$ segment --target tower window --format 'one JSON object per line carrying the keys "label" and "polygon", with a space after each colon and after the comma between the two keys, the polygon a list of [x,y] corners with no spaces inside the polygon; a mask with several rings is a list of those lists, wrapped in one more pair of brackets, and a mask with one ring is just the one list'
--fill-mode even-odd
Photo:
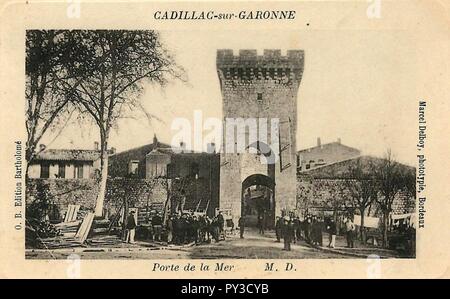
{"label": "tower window", "polygon": [[82,179],[84,177],[83,172],[83,164],[81,163],[76,163],[74,169],[75,173],[74,177],[77,178]]}
{"label": "tower window", "polygon": [[137,175],[138,173],[139,161],[135,160],[131,160],[129,163],[129,169],[128,174],[131,175]]}
{"label": "tower window", "polygon": [[65,165],[64,163],[60,163],[58,166],[58,178],[65,178]]}
{"label": "tower window", "polygon": [[257,93],[257,101],[260,105],[262,103],[263,99],[262,93]]}
{"label": "tower window", "polygon": [[190,169],[190,175],[193,177],[195,177],[199,175],[199,164],[195,162],[193,162],[192,164],[191,162]]}
{"label": "tower window", "polygon": [[49,178],[49,170],[50,166],[49,163],[44,162],[44,163],[41,164],[41,167],[40,178]]}

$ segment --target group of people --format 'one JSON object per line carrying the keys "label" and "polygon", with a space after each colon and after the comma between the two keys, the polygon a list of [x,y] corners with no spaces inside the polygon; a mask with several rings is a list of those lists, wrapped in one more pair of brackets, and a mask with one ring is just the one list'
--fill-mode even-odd
{"label": "group of people", "polygon": [[[163,231],[163,219],[161,214],[159,212],[151,218],[151,225],[152,231],[150,235],[150,239],[156,241],[162,241]],[[135,233],[137,225],[135,210],[132,210],[127,217],[125,226],[126,224],[125,243],[135,243]]]}
{"label": "group of people", "polygon": [[[214,240],[218,242],[225,237],[224,229],[225,221],[221,211],[215,218],[211,218],[206,215],[200,215],[198,216],[193,213],[177,213],[169,216],[165,224],[164,223],[161,213],[158,213],[149,219],[151,231],[151,233],[148,238],[153,241],[167,241],[167,243],[179,245],[193,243],[198,244]],[[125,242],[134,244],[135,232],[137,226],[135,214],[135,211],[131,211],[126,220],[126,227]]]}
{"label": "group of people", "polygon": [[276,237],[278,243],[283,238],[285,245],[285,250],[290,250],[290,245],[292,242],[295,243],[299,240],[304,240],[310,244],[322,246],[322,235],[324,228],[324,223],[321,218],[314,215],[309,215],[302,221],[299,217],[293,216],[295,217],[284,216],[286,217],[276,217],[275,227]]}
{"label": "group of people", "polygon": [[211,218],[206,215],[197,216],[192,213],[176,214],[170,216],[167,222],[166,228],[167,230],[167,242],[173,244],[180,245],[194,242],[197,244],[208,242],[209,243],[212,239],[216,242],[218,242],[225,237],[224,228],[225,221],[221,212],[213,218]]}
{"label": "group of people", "polygon": [[[179,245],[193,243],[197,244],[206,243],[210,243],[213,239],[216,243],[225,238],[225,220],[221,211],[215,217],[211,218],[206,215],[196,215],[193,213],[174,214],[170,215],[165,224],[160,212],[151,218],[152,236],[153,241],[163,241],[163,233],[166,237],[166,241],[171,244]],[[275,230],[277,242],[284,241],[284,250],[291,250],[291,243],[296,243],[301,239],[312,245],[323,246],[323,231],[327,232],[329,237],[328,247],[335,248],[336,237],[337,233],[337,227],[333,217],[324,219],[315,215],[308,215],[302,220],[296,216],[287,216],[281,217],[277,216],[275,222]],[[135,212],[131,211],[126,221],[126,242],[134,243],[135,229],[136,227]],[[348,247],[353,248],[354,242],[355,226],[350,217],[347,217],[344,223],[344,228],[346,235]],[[244,238],[245,224],[245,216],[239,219],[240,238]]]}
{"label": "group of people", "polygon": [[[328,245],[327,246],[331,248],[335,248],[336,237],[337,233],[337,227],[334,218],[332,217],[326,219],[313,215],[307,215],[302,222],[298,216],[291,217],[287,216],[283,217],[276,217],[275,230],[277,242],[280,242],[282,238],[284,242],[284,250],[291,250],[291,243],[295,243],[300,240],[303,240],[312,245],[323,246],[323,232],[327,232],[329,237]],[[350,249],[354,247],[355,226],[350,217],[347,217],[344,223],[344,227],[347,241],[347,245]]]}

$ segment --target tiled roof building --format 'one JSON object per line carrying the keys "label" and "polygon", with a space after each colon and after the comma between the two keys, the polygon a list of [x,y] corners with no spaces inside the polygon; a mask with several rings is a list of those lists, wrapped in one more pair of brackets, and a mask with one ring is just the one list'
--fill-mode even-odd
{"label": "tiled roof building", "polygon": [[41,145],[40,150],[35,157],[30,163],[28,173],[29,178],[56,179],[89,179],[95,177],[96,173],[100,167],[100,151],[97,149],[92,150],[78,149],[45,149],[45,146]]}
{"label": "tiled roof building", "polygon": [[319,137],[317,140],[317,146],[302,150],[297,152],[297,172],[308,171],[312,169],[337,162],[346,160],[360,156],[361,154],[360,150],[342,144],[339,138],[338,141],[324,144],[322,144]]}

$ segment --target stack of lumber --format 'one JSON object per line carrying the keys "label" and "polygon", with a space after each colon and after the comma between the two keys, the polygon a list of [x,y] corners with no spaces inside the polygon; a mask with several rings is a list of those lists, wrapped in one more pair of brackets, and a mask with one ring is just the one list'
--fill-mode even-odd
{"label": "stack of lumber", "polygon": [[75,237],[76,233],[78,230],[81,223],[81,219],[77,221],[67,222],[63,222],[55,225],[55,228],[59,230],[60,234],[65,237]]}
{"label": "stack of lumber", "polygon": [[89,238],[86,242],[91,246],[98,247],[109,247],[117,245],[122,243],[122,241],[118,236],[114,235],[110,235],[108,236],[101,236],[90,239]]}
{"label": "stack of lumber", "polygon": [[74,224],[74,222],[69,225],[63,222],[60,226],[65,229],[69,230],[66,234],[71,234],[74,227],[78,228],[74,236],[66,236],[62,235],[57,237],[41,239],[41,242],[44,248],[52,249],[63,248],[77,247],[81,246],[86,240],[91,228],[94,217],[94,213],[91,212],[86,215],[81,223]]}
{"label": "stack of lumber", "polygon": [[44,248],[51,249],[68,248],[81,246],[80,242],[74,238],[59,236],[52,238],[41,239],[41,242]]}

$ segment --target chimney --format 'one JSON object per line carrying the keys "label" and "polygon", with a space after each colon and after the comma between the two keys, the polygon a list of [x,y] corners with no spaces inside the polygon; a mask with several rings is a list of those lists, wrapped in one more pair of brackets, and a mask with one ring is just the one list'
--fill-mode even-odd
{"label": "chimney", "polygon": [[158,147],[158,140],[156,136],[156,134],[154,134],[153,141],[153,147],[154,149]]}
{"label": "chimney", "polygon": [[208,143],[207,146],[207,153],[216,153],[216,147],[214,142],[210,143]]}
{"label": "chimney", "polygon": [[180,141],[180,146],[182,154],[185,150],[186,145],[185,144],[183,141]]}
{"label": "chimney", "polygon": [[341,144],[341,138],[338,138],[337,141],[338,144]]}
{"label": "chimney", "polygon": [[99,150],[99,142],[95,141],[94,144],[94,150],[97,151]]}
{"label": "chimney", "polygon": [[317,139],[317,147],[320,147],[321,149],[321,139],[319,136]]}
{"label": "chimney", "polygon": [[40,144],[39,147],[39,151],[44,151],[46,149],[46,145],[44,144]]}

